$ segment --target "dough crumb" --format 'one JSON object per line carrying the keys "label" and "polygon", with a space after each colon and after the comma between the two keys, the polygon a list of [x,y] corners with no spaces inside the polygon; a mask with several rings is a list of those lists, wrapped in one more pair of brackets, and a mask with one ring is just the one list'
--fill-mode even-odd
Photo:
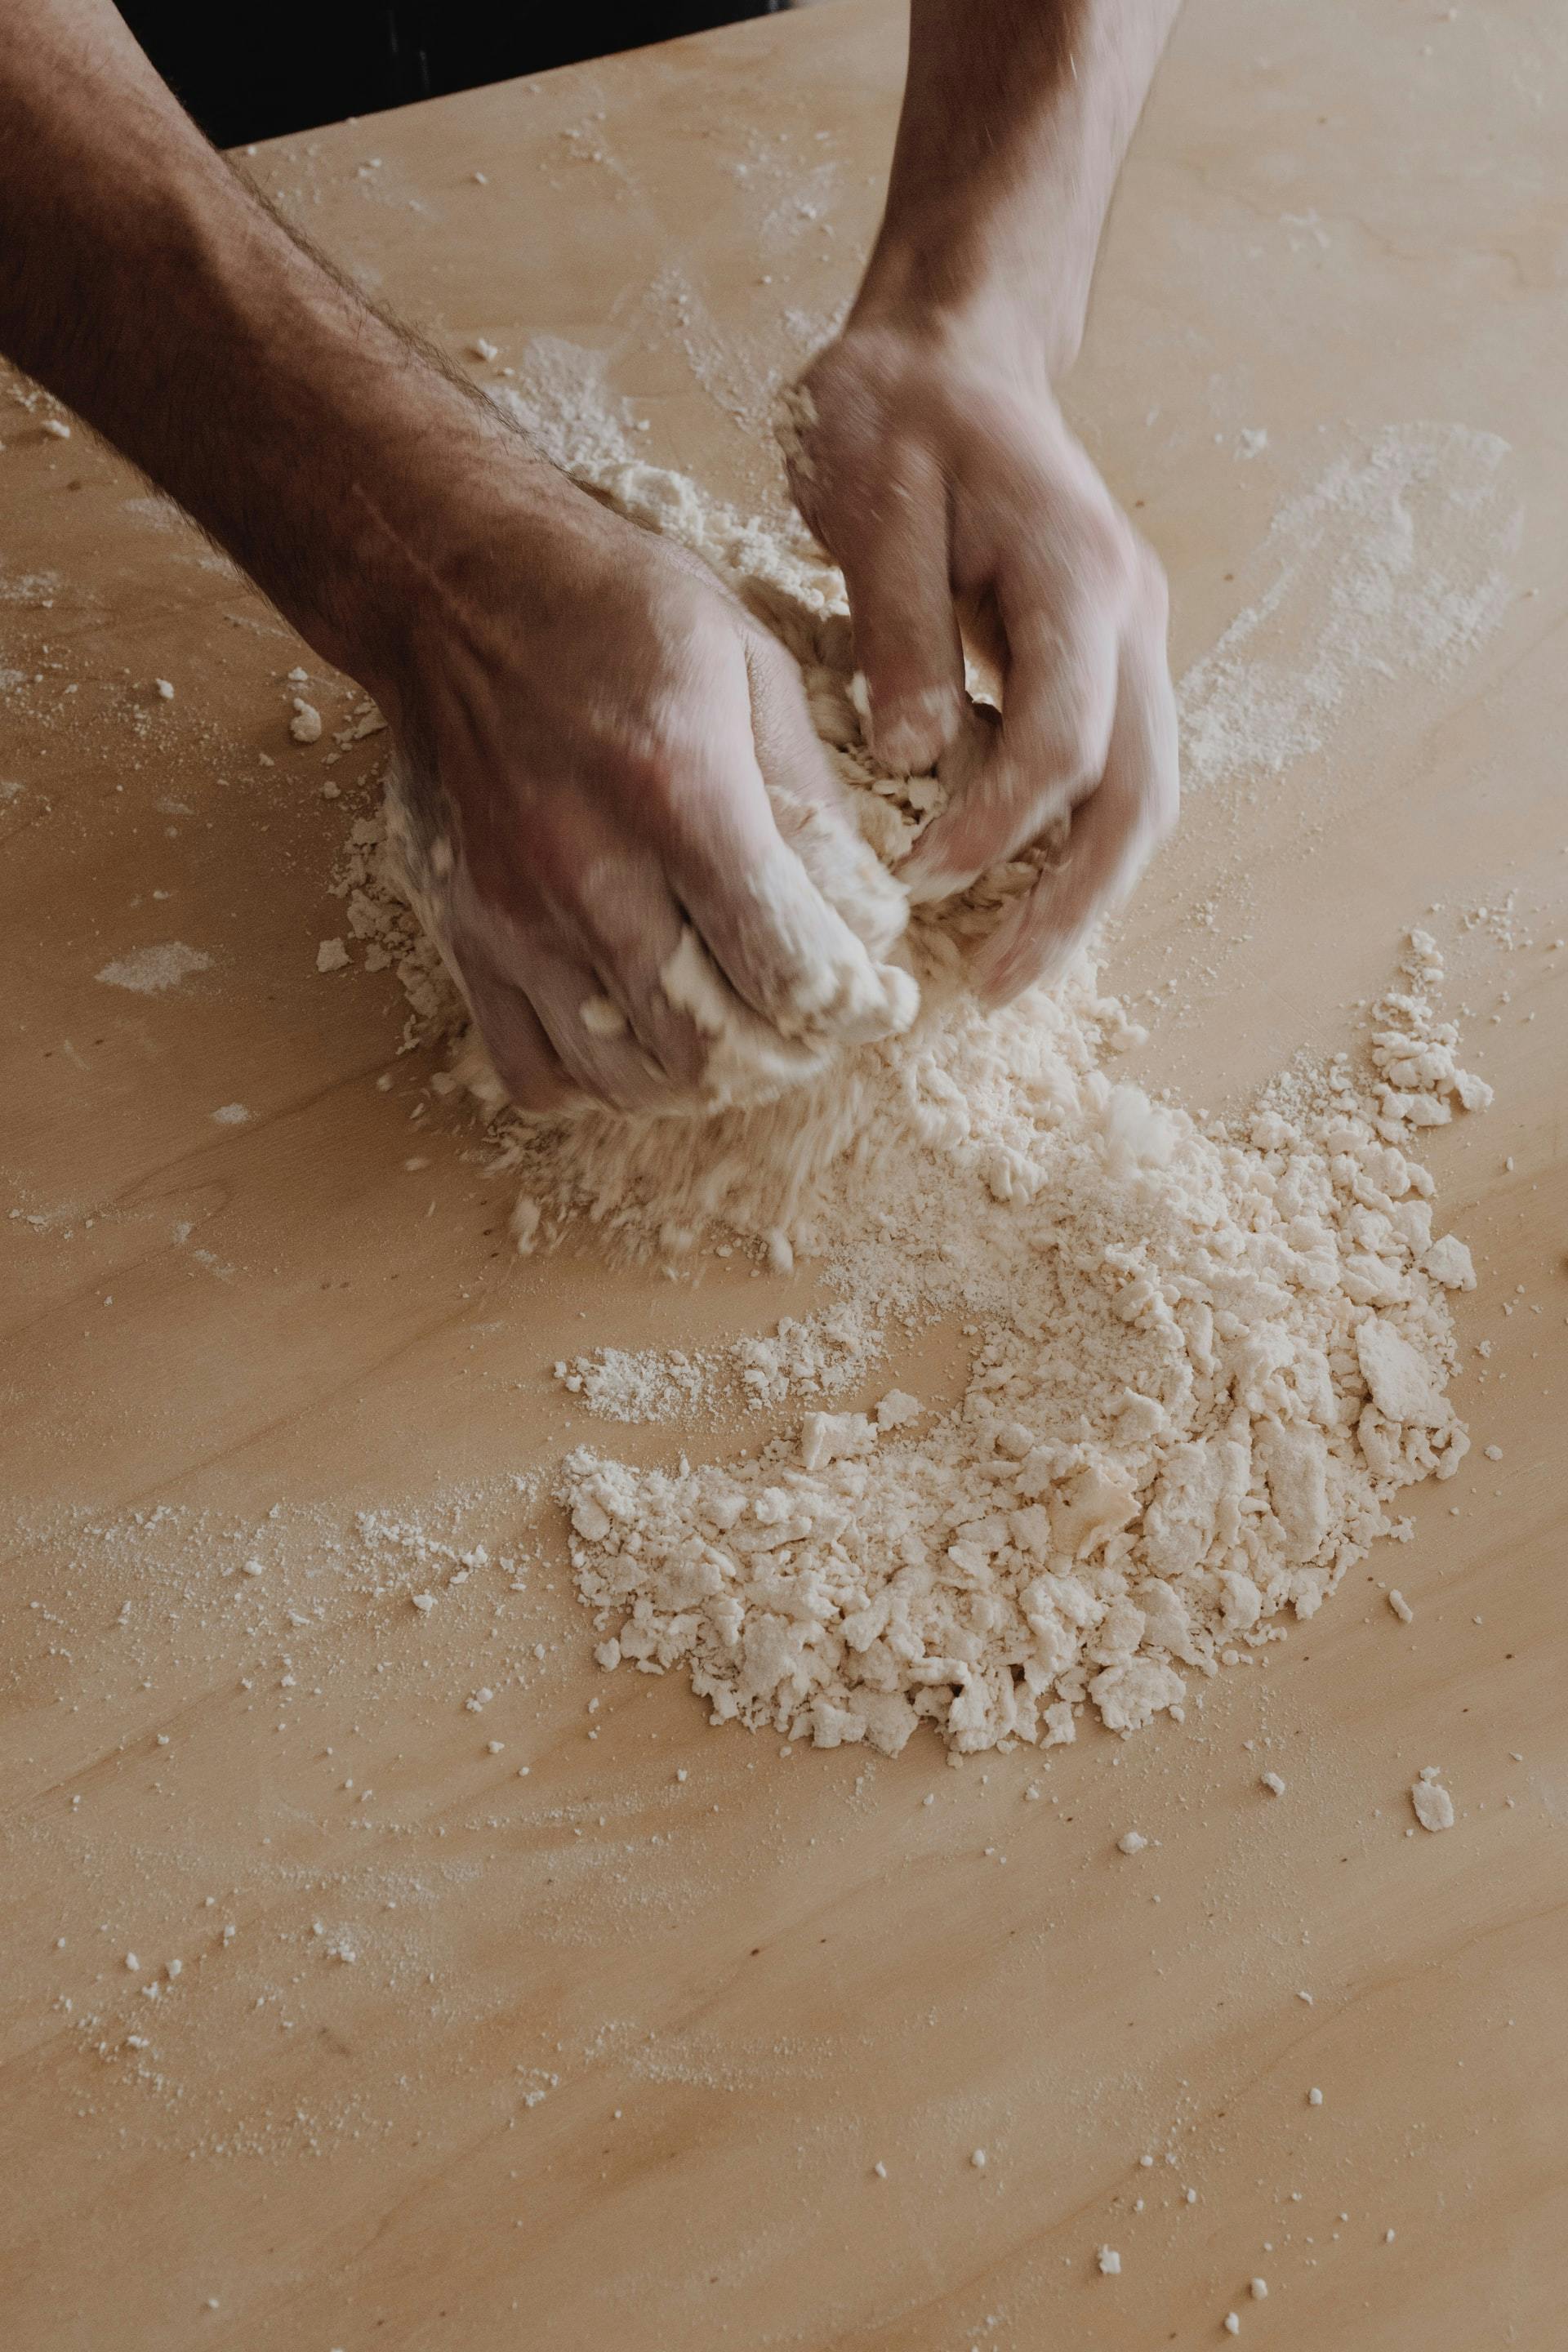
{"label": "dough crumb", "polygon": [[579,1017],[584,1027],[593,1035],[605,1039],[619,1037],[626,1034],[628,1024],[625,1015],[610,999],[603,995],[595,995],[585,1000],[579,1008]]}
{"label": "dough crumb", "polygon": [[1424,1769],[1418,1780],[1411,1788],[1410,1796],[1416,1818],[1422,1828],[1433,1833],[1449,1829],[1455,1824],[1456,1814],[1451,1794],[1439,1781],[1440,1767],[1430,1766]]}

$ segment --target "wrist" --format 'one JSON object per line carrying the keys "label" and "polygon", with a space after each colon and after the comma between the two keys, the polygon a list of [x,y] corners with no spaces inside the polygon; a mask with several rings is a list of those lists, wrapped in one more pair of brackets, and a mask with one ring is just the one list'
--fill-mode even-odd
{"label": "wrist", "polygon": [[973,359],[979,354],[1005,373],[1040,378],[1050,387],[1071,367],[1082,341],[1092,258],[1053,245],[1044,235],[936,226],[879,238],[850,315],[846,331],[884,331]]}

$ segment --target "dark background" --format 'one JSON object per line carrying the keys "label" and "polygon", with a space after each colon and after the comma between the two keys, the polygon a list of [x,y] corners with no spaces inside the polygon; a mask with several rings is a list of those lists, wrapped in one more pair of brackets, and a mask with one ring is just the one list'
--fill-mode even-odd
{"label": "dark background", "polygon": [[648,5],[617,5],[589,0],[567,7],[535,5],[529,0],[266,0],[231,11],[215,0],[118,0],[121,12],[158,69],[207,134],[222,147],[279,135],[771,12],[788,0],[650,0]]}

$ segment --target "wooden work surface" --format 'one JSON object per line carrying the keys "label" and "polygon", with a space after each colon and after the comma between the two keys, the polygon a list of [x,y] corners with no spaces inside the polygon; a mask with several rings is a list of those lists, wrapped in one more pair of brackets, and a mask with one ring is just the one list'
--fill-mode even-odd
{"label": "wooden work surface", "polygon": [[[1439,934],[1495,1109],[1433,1139],[1439,1196],[1482,1271],[1458,1312],[1472,1459],[1263,1671],[1225,1675],[1184,1727],[947,1766],[923,1735],[897,1762],[712,1730],[683,1685],[596,1670],[552,1522],[512,1483],[595,1435],[548,1369],[581,1346],[751,1328],[810,1295],[808,1279],[611,1276],[587,1255],[520,1263],[471,1125],[429,1096],[391,975],[317,975],[316,942],[344,929],[327,879],[381,745],[293,747],[285,673],[303,658],[331,730],[353,702],[220,561],[89,439],[0,402],[0,1465],[6,1536],[0,1620],[0,2339],[14,2352],[706,2352],[712,2347],[1056,2352],[1242,2340],[1299,2352],[1549,2352],[1568,2325],[1568,1728],[1563,1536],[1568,1211],[1563,749],[1568,49],[1547,5],[1324,8],[1207,0],[1181,26],[1126,178],[1070,409],[1171,569],[1179,675],[1248,606],[1277,686],[1333,657],[1298,752],[1191,795],[1184,833],[1135,908],[1108,973],[1154,1022],[1144,1073],[1213,1105],[1310,1048],[1347,1045],[1412,921]],[[843,4],[278,144],[254,168],[321,243],[457,353],[484,336],[526,374],[531,336],[603,354],[650,448],[752,506],[777,498],[767,399],[847,297],[876,213],[902,61],[896,8]],[[1394,615],[1344,624],[1362,523],[1342,469],[1426,422],[1441,463],[1364,526],[1412,530],[1400,597],[1506,583],[1501,625],[1447,668],[1380,659]],[[210,961],[164,993],[131,993],[95,976],[139,949],[178,940]],[[415,1530],[491,1557],[421,1617]],[[1452,1834],[1410,1833],[1409,1782],[1440,1762],[1459,1809]],[[630,1430],[621,1450],[658,1460],[686,1433]],[[937,1352],[891,1369],[940,1392]],[[1112,1843],[1131,1823],[1158,1843],[1128,1864]]]}

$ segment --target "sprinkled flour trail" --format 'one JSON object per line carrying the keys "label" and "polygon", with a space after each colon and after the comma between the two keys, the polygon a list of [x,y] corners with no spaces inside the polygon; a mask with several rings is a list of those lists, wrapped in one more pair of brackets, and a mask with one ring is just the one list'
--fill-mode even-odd
{"label": "sprinkled flour trail", "polygon": [[[1455,1355],[1447,1292],[1475,1283],[1465,1244],[1435,1228],[1430,1175],[1410,1154],[1413,1135],[1489,1100],[1438,1009],[1443,961],[1429,937],[1411,934],[1397,982],[1374,1007],[1364,1062],[1339,1057],[1314,1086],[1285,1080],[1245,1119],[1205,1124],[1117,1077],[1117,1055],[1142,1037],[1084,961],[1059,985],[985,1017],[964,988],[965,950],[1033,875],[1024,860],[939,909],[914,908],[899,953],[921,987],[914,1025],[783,1097],[701,1118],[512,1118],[471,1041],[452,1071],[496,1115],[502,1159],[522,1188],[513,1230],[523,1250],[549,1247],[584,1222],[607,1244],[647,1258],[752,1248],[780,1267],[812,1256],[829,1298],[813,1316],[705,1354],[591,1352],[556,1372],[590,1406],[628,1421],[689,1412],[725,1381],[769,1407],[812,1402],[795,1430],[742,1460],[642,1471],[582,1449],[566,1465],[574,1570],[608,1669],[683,1670],[716,1720],[898,1752],[924,1717],[955,1750],[1070,1740],[1085,1706],[1123,1734],[1182,1709],[1193,1682],[1282,1637],[1286,1619],[1310,1617],[1393,1520],[1390,1506],[1414,1482],[1453,1474],[1469,1444],[1445,1394]],[[936,780],[881,774],[861,742],[841,584],[805,544],[709,502],[691,482],[636,460],[612,430],[553,451],[633,518],[695,547],[770,624],[801,661],[813,716],[871,848],[892,866],[942,800]],[[361,823],[341,885],[351,930],[400,967],[419,1025],[451,1017],[452,992],[394,896],[381,821]],[[826,1409],[873,1365],[893,1326],[955,1318],[974,1340],[965,1394],[942,1414],[894,1390],[871,1412]]]}
{"label": "sprinkled flour trail", "polygon": [[1500,623],[1510,593],[1501,559],[1517,546],[1523,518],[1505,479],[1508,445],[1498,436],[1457,425],[1426,423],[1384,427],[1363,455],[1338,457],[1313,488],[1282,505],[1257,560],[1268,584],[1180,682],[1184,782],[1188,790],[1279,774],[1301,759],[1320,752],[1376,683],[1404,673],[1440,677],[1467,657]]}

